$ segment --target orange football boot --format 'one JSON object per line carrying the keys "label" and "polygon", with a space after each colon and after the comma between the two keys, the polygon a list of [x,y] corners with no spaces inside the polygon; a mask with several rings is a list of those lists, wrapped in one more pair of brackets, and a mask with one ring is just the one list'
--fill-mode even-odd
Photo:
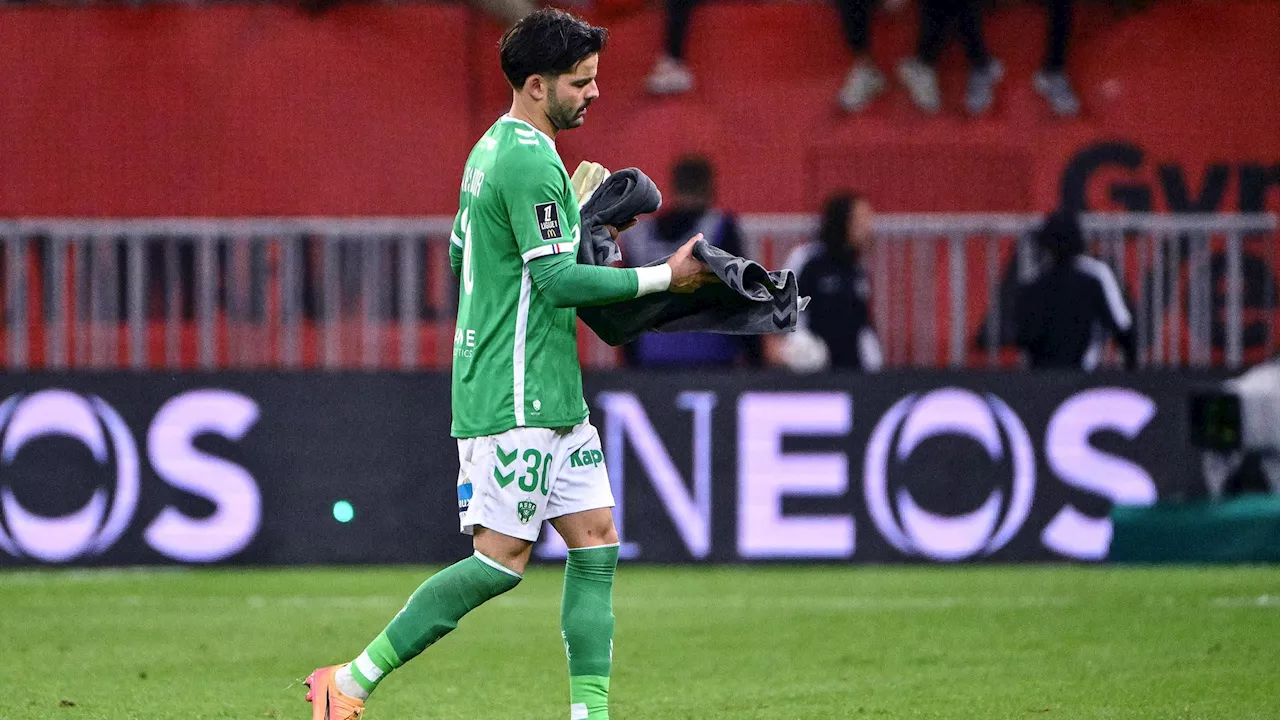
{"label": "orange football boot", "polygon": [[358,720],[364,712],[364,701],[346,695],[341,692],[334,681],[334,675],[341,665],[337,665],[316,669],[304,682],[310,688],[305,699],[313,705],[313,720]]}

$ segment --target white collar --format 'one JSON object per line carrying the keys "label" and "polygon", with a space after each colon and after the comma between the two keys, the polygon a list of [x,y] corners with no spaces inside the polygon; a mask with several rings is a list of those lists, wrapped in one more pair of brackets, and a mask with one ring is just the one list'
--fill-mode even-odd
{"label": "white collar", "polygon": [[552,150],[557,150],[555,140],[533,125],[525,121],[514,117],[509,114],[505,114],[498,119],[503,122],[509,122],[523,125],[537,132],[548,144]]}

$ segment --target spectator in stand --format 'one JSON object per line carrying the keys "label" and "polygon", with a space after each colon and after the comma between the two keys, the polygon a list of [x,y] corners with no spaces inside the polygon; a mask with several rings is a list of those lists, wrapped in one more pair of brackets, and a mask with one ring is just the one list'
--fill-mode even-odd
{"label": "spectator in stand", "polygon": [[1049,104],[1054,113],[1061,117],[1072,117],[1080,113],[1080,104],[1065,72],[1065,66],[1068,42],[1071,30],[1074,0],[1047,0],[1049,8],[1048,24],[1048,34],[1044,64],[1033,80],[1033,87]]}
{"label": "spectator in stand", "polygon": [[694,84],[694,78],[684,61],[684,53],[690,17],[699,0],[666,0],[665,53],[658,58],[652,71],[646,80],[647,91],[655,95],[675,95],[690,91]]}
{"label": "spectator in stand", "polygon": [[937,78],[936,65],[949,32],[953,26],[957,27],[970,65],[965,104],[969,113],[976,116],[986,113],[993,103],[995,87],[1003,76],[1003,65],[988,54],[983,35],[981,11],[977,0],[920,0],[920,27],[917,54],[900,62],[898,69],[899,77],[907,88],[915,105],[925,113],[936,114],[941,110],[941,97]]}
{"label": "spectator in stand", "polygon": [[[837,97],[838,104],[848,112],[859,112],[887,88],[885,76],[875,65],[869,56],[871,18],[876,0],[835,0],[846,39],[855,57],[854,63]],[[647,91],[655,95],[675,95],[691,91],[694,85],[694,77],[684,61],[685,47],[691,13],[700,0],[666,0],[665,53],[658,58],[646,82]],[[886,0],[886,5],[901,6],[904,0]]]}
{"label": "spectator in stand", "polygon": [[854,54],[854,63],[837,98],[839,105],[847,112],[860,112],[888,87],[886,79],[869,55],[871,22],[875,0],[835,0],[840,16],[842,28],[849,46]]}
{"label": "spectator in stand", "polygon": [[1050,216],[1037,233],[1036,242],[1047,258],[1045,266],[1034,280],[1019,288],[1015,308],[1016,343],[1025,350],[1031,369],[1075,369],[1091,371],[1099,366],[1108,336],[1115,338],[1123,351],[1125,367],[1131,370],[1136,367],[1137,354],[1133,331],[1133,317],[1120,284],[1109,266],[1087,255],[1077,215],[1061,211]]}
{"label": "spectator in stand", "polygon": [[[736,220],[728,212],[715,208],[714,171],[708,159],[700,155],[686,155],[678,160],[673,169],[672,181],[674,196],[656,217],[642,220],[623,236],[624,261],[631,267],[639,267],[669,256],[693,235],[701,233],[708,242],[735,255],[744,255]],[[760,366],[762,361],[759,338],[755,336],[735,336],[704,333],[647,333],[623,349],[629,365],[650,368],[726,367],[741,365]]]}
{"label": "spectator in stand", "polygon": [[826,349],[827,363],[831,368],[872,372],[880,370],[883,364],[880,342],[872,324],[869,281],[860,264],[861,256],[870,248],[873,224],[873,209],[867,198],[855,193],[838,193],[827,200],[822,211],[817,242],[799,246],[783,265],[797,274],[800,294],[811,298],[808,308],[800,315],[800,325],[795,336],[784,339],[780,350],[785,362],[793,367],[807,363],[791,361],[797,349],[807,347],[814,335]]}

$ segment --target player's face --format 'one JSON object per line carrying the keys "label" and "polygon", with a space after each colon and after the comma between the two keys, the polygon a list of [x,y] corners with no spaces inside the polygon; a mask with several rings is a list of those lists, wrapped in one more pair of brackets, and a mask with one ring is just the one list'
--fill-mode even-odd
{"label": "player's face", "polygon": [[851,246],[860,251],[868,250],[870,243],[873,219],[873,212],[869,203],[865,200],[860,200],[855,203],[849,216],[848,238]]}
{"label": "player's face", "polygon": [[596,79],[599,55],[591,55],[582,61],[572,70],[557,77],[550,87],[547,99],[546,115],[558,130],[580,127],[584,123],[587,108],[599,95]]}

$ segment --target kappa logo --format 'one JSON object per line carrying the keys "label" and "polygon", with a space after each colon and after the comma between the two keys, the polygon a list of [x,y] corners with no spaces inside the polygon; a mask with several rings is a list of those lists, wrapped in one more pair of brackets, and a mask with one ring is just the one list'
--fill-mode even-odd
{"label": "kappa logo", "polygon": [[517,503],[517,511],[521,524],[528,524],[536,512],[537,506],[533,501],[524,500]]}
{"label": "kappa logo", "polygon": [[534,206],[536,218],[542,239],[546,241],[562,238],[563,234],[561,228],[560,216],[558,204],[554,202],[539,203]]}
{"label": "kappa logo", "polygon": [[579,452],[570,455],[571,467],[576,467],[599,466],[603,461],[603,455],[600,449],[584,449]]}
{"label": "kappa logo", "polygon": [[[966,389],[944,388],[921,395],[915,393],[895,403],[876,425],[867,447],[864,474],[864,492],[869,514],[885,539],[903,554],[923,556],[934,560],[953,561],[994,552],[1008,543],[1021,529],[1029,514],[1035,494],[1036,466],[1034,446],[1021,420],[1002,400],[991,394],[980,395]],[[967,437],[979,442],[993,463],[1008,463],[1012,471],[1008,498],[997,486],[978,509],[964,515],[948,516],[936,514],[921,507],[904,486],[889,492],[889,466],[903,464],[920,444],[929,438],[947,435]]]}

